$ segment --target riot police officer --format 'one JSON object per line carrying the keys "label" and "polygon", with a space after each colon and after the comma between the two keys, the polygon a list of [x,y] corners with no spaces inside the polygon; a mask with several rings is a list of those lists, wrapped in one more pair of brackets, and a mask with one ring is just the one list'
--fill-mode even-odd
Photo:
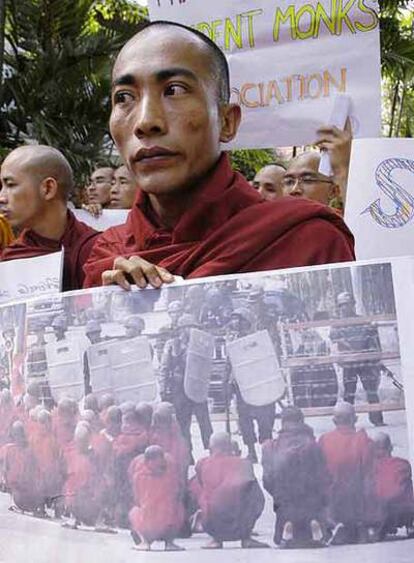
{"label": "riot police officer", "polygon": [[[376,404],[380,403],[378,392],[381,374],[381,360],[360,360],[351,362],[345,362],[341,364],[343,369],[344,401],[354,405],[357,382],[359,378],[366,393],[369,404]],[[374,352],[381,352],[381,346],[377,327],[371,322],[345,325],[331,328],[330,339],[335,344],[339,353]],[[337,297],[337,302],[339,318],[345,319],[358,317],[355,308],[355,302],[351,294],[347,292],[342,292]],[[384,426],[383,415],[381,411],[369,412],[369,419],[374,426]]]}
{"label": "riot police officer", "polygon": [[186,395],[184,385],[189,341],[191,329],[199,326],[196,320],[191,314],[183,314],[178,320],[175,336],[166,342],[162,356],[159,370],[160,380],[160,391],[162,400],[166,400],[166,397],[171,396],[171,400],[174,406],[177,420],[183,435],[192,449],[190,427],[193,413],[198,423],[204,448],[207,449],[209,444],[209,440],[213,430],[209,414],[207,400],[199,403],[192,400]]}
{"label": "riot police officer", "polygon": [[[239,427],[244,444],[247,446],[249,458],[255,463],[257,462],[257,456],[255,448],[255,444],[257,440],[254,424],[255,419],[257,423],[260,443],[272,438],[272,433],[275,417],[275,401],[263,406],[256,406],[250,405],[243,399],[238,384],[233,378],[232,385],[236,396]],[[226,342],[236,340],[254,332],[254,317],[251,311],[244,307],[239,307],[234,310],[231,315],[226,334]],[[230,374],[231,368],[229,363],[229,372]]]}

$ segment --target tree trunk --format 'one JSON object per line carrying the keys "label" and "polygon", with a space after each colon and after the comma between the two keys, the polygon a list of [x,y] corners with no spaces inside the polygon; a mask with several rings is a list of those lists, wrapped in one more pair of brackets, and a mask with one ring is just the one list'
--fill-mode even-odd
{"label": "tree trunk", "polygon": [[396,131],[396,137],[400,137],[400,132],[402,117],[403,115],[404,105],[406,94],[406,83],[404,82],[401,98],[400,106],[397,124]]}
{"label": "tree trunk", "polygon": [[389,132],[389,137],[392,137],[393,135],[395,116],[396,108],[399,95],[399,89],[400,83],[398,80],[395,85],[394,90],[392,105],[391,112],[391,118]]}

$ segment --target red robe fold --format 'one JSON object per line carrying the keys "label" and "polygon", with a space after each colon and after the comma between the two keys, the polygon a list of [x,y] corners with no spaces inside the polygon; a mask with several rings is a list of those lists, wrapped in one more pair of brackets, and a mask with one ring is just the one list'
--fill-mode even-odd
{"label": "red robe fold", "polygon": [[4,466],[4,475],[5,483],[11,494],[14,502],[18,508],[24,511],[28,511],[32,512],[41,507],[43,501],[39,486],[38,475],[38,469],[34,455],[31,449],[28,445],[24,446],[13,443],[9,443],[3,447],[2,455]]}
{"label": "red robe fold", "polygon": [[36,429],[29,438],[29,442],[38,466],[39,474],[39,490],[44,498],[54,497],[61,494],[64,478],[64,463],[59,445],[51,430],[47,429],[42,425],[38,424]]}
{"label": "red robe fold", "polygon": [[12,425],[18,418],[18,414],[14,405],[10,404],[11,405],[0,405],[0,447],[9,442],[10,438],[9,433]]}
{"label": "red robe fold", "polygon": [[164,451],[170,455],[173,460],[183,472],[187,469],[190,462],[190,455],[188,445],[181,433],[179,427],[175,425],[168,430],[156,429],[152,429],[149,435],[149,445],[159,445]]}
{"label": "red robe fold", "polygon": [[6,248],[3,251],[0,255],[0,261],[6,261],[41,256],[56,252],[64,248],[63,291],[81,289],[84,279],[83,267],[89,255],[96,236],[99,233],[85,224],[77,220],[73,213],[68,210],[68,219],[65,231],[61,239],[57,241],[43,237],[28,229],[23,230],[19,237]]}
{"label": "red robe fold", "polygon": [[133,530],[143,536],[147,541],[152,542],[158,540],[170,540],[176,537],[183,525],[185,516],[182,500],[181,480],[176,465],[169,455],[165,453],[166,465],[165,472],[161,475],[154,474],[145,461],[144,456],[140,456],[136,462],[134,459],[134,469],[131,473],[132,486],[135,506],[129,511],[129,519]]}
{"label": "red robe fold", "polygon": [[331,484],[329,494],[329,507],[334,521],[352,525],[356,522],[362,522],[369,518],[371,499],[371,494],[367,492],[372,488],[367,486],[371,476],[373,457],[373,451],[372,442],[364,430],[357,431],[349,427],[341,426],[334,430],[322,435],[318,441],[331,478]]}
{"label": "red robe fold", "polygon": [[265,201],[247,182],[242,176],[232,170],[227,157],[223,155],[214,169],[199,187],[197,201],[183,215],[173,231],[168,231],[156,225],[157,221],[151,209],[147,195],[140,191],[125,225],[109,229],[97,238],[85,268],[86,277],[84,287],[101,286],[101,276],[104,271],[113,268],[114,257],[138,255],[150,262],[164,267],[174,274],[188,278],[322,264],[354,260],[354,241],[352,235],[341,218],[326,206],[309,200],[284,197],[272,202]]}
{"label": "red robe fold", "polygon": [[215,539],[219,541],[235,541],[249,538],[256,522],[263,510],[265,502],[263,493],[254,475],[253,466],[249,460],[234,456],[226,455],[212,455],[197,462],[196,473],[200,488],[199,490],[198,499],[201,510],[203,529]]}

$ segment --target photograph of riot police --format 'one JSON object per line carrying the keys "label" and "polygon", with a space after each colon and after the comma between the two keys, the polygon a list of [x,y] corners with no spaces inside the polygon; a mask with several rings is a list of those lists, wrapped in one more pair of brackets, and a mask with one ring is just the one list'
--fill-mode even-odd
{"label": "photograph of riot police", "polygon": [[[369,558],[368,545],[380,541],[389,561],[403,562],[413,543],[414,501],[393,280],[390,263],[304,269],[299,271],[239,275],[182,283],[157,290],[122,291],[114,286],[32,300],[25,305],[0,309],[0,489],[0,509],[3,525],[21,529],[17,514],[28,514],[41,520],[43,542],[50,542],[59,523],[60,537],[70,553],[77,546],[75,530],[89,531],[87,544],[101,549],[97,533],[111,534],[105,544],[108,554],[126,549],[172,551],[226,548],[261,549],[274,545],[281,550],[357,545],[362,558]],[[338,561],[346,561],[350,552],[337,552]],[[375,428],[386,423],[386,433]]]}

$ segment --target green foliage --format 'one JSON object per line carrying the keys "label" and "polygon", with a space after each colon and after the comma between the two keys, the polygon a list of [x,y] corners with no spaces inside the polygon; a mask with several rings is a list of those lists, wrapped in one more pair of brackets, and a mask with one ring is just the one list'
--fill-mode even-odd
{"label": "green foliage", "polygon": [[57,147],[68,157],[80,181],[86,177],[94,161],[107,157],[105,146],[109,146],[108,123],[110,104],[110,68],[113,57],[120,48],[136,31],[146,16],[146,11],[135,4],[124,0],[97,1],[93,0],[14,0],[6,3],[6,47],[4,59],[5,75],[0,103],[0,135],[2,148],[13,148],[31,139]]}
{"label": "green foliage", "polygon": [[234,169],[242,173],[247,179],[252,180],[257,172],[264,166],[273,163],[277,160],[274,151],[270,149],[264,149],[260,150],[235,150],[230,154],[232,163]]}
{"label": "green foliage", "polygon": [[414,131],[414,18],[412,4],[409,0],[380,0],[381,12],[380,22],[381,28],[381,51],[384,94],[383,100],[384,104],[384,132],[391,136],[413,137]]}

